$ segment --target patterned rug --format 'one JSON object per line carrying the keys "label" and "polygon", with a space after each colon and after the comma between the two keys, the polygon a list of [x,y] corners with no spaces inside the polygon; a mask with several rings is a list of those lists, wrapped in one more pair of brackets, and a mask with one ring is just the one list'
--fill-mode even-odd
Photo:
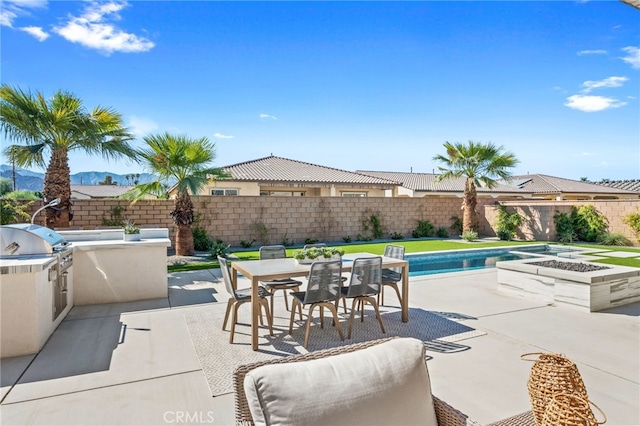
{"label": "patterned rug", "polygon": [[259,329],[259,349],[255,351],[251,350],[250,329],[249,325],[250,311],[248,304],[239,308],[239,322],[236,327],[233,345],[229,343],[229,323],[225,332],[221,329],[227,303],[214,304],[186,312],[185,317],[196,352],[210,387],[213,396],[232,392],[232,372],[239,365],[308,352],[391,336],[414,337],[424,341],[427,350],[442,352],[455,352],[470,348],[453,342],[487,334],[459,322],[447,318],[445,313],[437,313],[414,308],[409,309],[409,323],[402,323],[400,309],[391,307],[381,307],[381,315],[387,334],[382,333],[373,310],[367,305],[363,322],[356,316],[354,321],[351,340],[347,338],[349,316],[340,309],[341,324],[346,340],[341,341],[337,331],[332,325],[331,314],[325,311],[325,321],[324,328],[320,327],[317,308],[314,312],[314,322],[311,328],[308,349],[303,348],[306,311],[303,317],[305,321],[300,321],[297,315],[292,335],[288,335],[289,314],[277,299],[274,323],[274,336],[270,336],[266,325]]}

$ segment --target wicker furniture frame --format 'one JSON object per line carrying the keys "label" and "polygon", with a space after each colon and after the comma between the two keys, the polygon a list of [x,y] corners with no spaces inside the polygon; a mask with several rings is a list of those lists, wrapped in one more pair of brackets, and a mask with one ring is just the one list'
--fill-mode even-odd
{"label": "wicker furniture frame", "polygon": [[[232,379],[233,383],[235,403],[235,415],[236,425],[249,426],[254,425],[244,390],[244,377],[252,370],[261,366],[273,364],[280,364],[318,359],[340,354],[353,352],[373,346],[390,340],[397,337],[390,337],[382,339],[359,343],[303,354],[274,359],[240,366],[234,371]],[[436,416],[439,426],[482,426],[481,424],[471,419],[465,414],[433,395],[433,399]],[[532,412],[529,411],[492,424],[490,426],[535,426],[535,421]]]}

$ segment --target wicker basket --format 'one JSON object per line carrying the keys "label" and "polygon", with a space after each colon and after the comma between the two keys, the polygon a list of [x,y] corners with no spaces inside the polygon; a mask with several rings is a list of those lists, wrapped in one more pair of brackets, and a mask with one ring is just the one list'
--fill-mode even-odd
{"label": "wicker basket", "polygon": [[[595,426],[600,425],[606,422],[606,416],[600,408],[592,402],[582,398],[574,394],[558,394],[553,396],[548,404],[542,419],[541,426]],[[600,421],[596,419],[590,405],[593,405],[600,413],[605,420]]]}
{"label": "wicker basket", "polygon": [[[569,359],[559,354],[545,353],[528,353],[521,356],[522,360],[534,361],[527,384],[533,413],[538,426],[542,425],[543,417],[548,404],[555,395],[560,394],[568,394],[575,395],[585,400],[588,400],[587,392],[584,384],[576,365]],[[537,359],[534,360],[526,358],[537,354]]]}

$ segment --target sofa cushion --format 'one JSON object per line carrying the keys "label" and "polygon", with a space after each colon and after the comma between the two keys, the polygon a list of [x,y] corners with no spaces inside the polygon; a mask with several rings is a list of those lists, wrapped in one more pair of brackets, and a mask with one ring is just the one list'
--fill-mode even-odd
{"label": "sofa cushion", "polygon": [[261,366],[249,372],[244,379],[244,387],[252,417],[256,425],[421,425],[437,426],[423,341],[411,338],[398,338],[358,351],[307,361]]}

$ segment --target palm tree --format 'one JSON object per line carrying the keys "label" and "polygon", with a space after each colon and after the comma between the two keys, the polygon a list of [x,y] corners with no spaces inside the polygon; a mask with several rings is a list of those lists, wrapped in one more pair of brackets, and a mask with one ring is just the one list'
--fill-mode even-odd
{"label": "palm tree", "polygon": [[463,233],[476,228],[476,217],[475,210],[477,203],[476,187],[480,185],[492,188],[498,183],[493,178],[509,179],[511,175],[507,170],[519,163],[514,154],[510,152],[503,152],[503,146],[497,147],[493,143],[484,144],[470,141],[466,144],[445,142],[444,146],[448,155],[437,155],[432,159],[445,165],[438,168],[442,172],[436,180],[437,182],[450,178],[466,177],[466,181],[463,193]]}
{"label": "palm tree", "polygon": [[127,142],[133,138],[122,125],[121,116],[113,110],[97,106],[90,112],[85,109],[82,102],[79,98],[68,92],[58,91],[48,101],[39,91],[34,94],[4,84],[0,88],[0,128],[8,139],[24,143],[5,147],[4,154],[13,158],[18,166],[25,167],[37,166],[45,168],[45,159],[49,156],[49,162],[45,173],[43,194],[45,203],[57,198],[62,199],[56,210],[46,209],[46,227],[68,227],[72,216],[71,206],[70,173],[68,161],[68,152],[79,149],[90,155],[100,155],[105,158],[133,157],[136,153]]}
{"label": "palm tree", "polygon": [[172,135],[167,133],[147,136],[143,139],[147,146],[142,149],[138,150],[138,156],[144,167],[158,177],[157,181],[136,185],[132,191],[134,196],[134,202],[146,195],[150,194],[157,195],[166,191],[165,182],[174,181],[177,192],[174,210],[170,213],[177,228],[175,245],[177,255],[192,255],[194,251],[194,243],[191,228],[195,218],[193,204],[189,194],[196,194],[212,179],[220,179],[229,175],[220,168],[214,168],[209,166],[215,159],[215,144],[211,142],[205,137],[198,139],[191,139],[183,135]]}

